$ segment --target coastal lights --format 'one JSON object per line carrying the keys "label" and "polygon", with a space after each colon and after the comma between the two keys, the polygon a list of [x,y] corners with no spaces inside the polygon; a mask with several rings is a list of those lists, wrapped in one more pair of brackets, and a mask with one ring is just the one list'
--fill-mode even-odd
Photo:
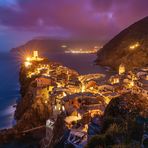
{"label": "coastal lights", "polygon": [[65,53],[78,54],[89,54],[96,53],[98,51],[95,47],[95,49],[87,49],[83,50],[82,48],[78,49],[70,49],[65,51]]}
{"label": "coastal lights", "polygon": [[39,55],[38,51],[37,50],[33,51],[33,52],[31,56],[27,56],[25,60],[25,61],[29,62],[34,61],[42,61],[43,59],[44,58],[40,58]]}
{"label": "coastal lights", "polygon": [[60,47],[64,48],[67,48],[67,45],[63,45]]}
{"label": "coastal lights", "polygon": [[[26,57],[24,64],[27,69],[29,67],[33,64],[30,62],[35,61],[39,61],[43,60],[43,58],[39,58],[38,52],[36,49],[34,52],[33,50],[33,55],[31,57],[29,56]],[[48,66],[44,67],[46,66],[42,67],[43,68],[48,68]]]}

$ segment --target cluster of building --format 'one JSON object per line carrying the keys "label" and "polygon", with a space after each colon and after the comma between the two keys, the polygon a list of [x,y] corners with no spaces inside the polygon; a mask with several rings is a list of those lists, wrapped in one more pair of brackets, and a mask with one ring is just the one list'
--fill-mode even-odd
{"label": "cluster of building", "polygon": [[119,67],[119,74],[117,74],[111,77],[110,80],[110,82],[113,86],[114,85],[118,86],[118,89],[117,89],[119,93],[122,93],[129,92],[129,91],[133,93],[141,95],[146,98],[148,99],[148,67],[142,68],[137,68],[132,71],[127,71],[126,73],[125,67],[122,63]]}
{"label": "cluster of building", "polygon": [[71,144],[77,148],[84,147],[90,137],[100,132],[101,126],[101,118],[106,107],[110,100],[116,97],[128,92],[135,93],[139,94],[148,99],[148,67],[143,68],[139,69],[138,68],[132,71],[126,71],[126,68],[124,64],[119,65],[119,72],[115,74],[111,75],[105,74],[96,74],[80,75],[74,70],[68,68],[58,63],[50,62],[38,57],[38,52],[35,51],[33,57],[26,60],[24,64],[26,68],[26,75],[27,79],[34,78],[31,85],[35,91],[34,95],[40,97],[44,98],[47,105],[51,105],[53,114],[51,119],[47,120],[47,133],[46,140],[51,137],[51,133],[58,114],[63,113],[65,114],[65,123],[66,127],[70,130],[69,136],[65,142],[65,144]]}

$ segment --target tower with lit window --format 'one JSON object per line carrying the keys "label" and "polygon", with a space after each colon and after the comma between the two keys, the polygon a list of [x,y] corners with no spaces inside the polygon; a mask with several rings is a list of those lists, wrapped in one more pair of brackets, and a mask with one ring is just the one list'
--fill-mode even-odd
{"label": "tower with lit window", "polygon": [[38,51],[36,50],[37,51],[33,51],[33,58],[37,60],[38,58]]}

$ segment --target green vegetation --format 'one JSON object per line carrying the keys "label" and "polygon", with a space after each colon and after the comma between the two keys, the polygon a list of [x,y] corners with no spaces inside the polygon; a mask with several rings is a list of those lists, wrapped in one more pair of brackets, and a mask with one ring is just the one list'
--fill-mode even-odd
{"label": "green vegetation", "polygon": [[142,138],[144,130],[144,121],[146,115],[147,117],[147,110],[146,112],[147,106],[147,102],[148,101],[143,98],[136,95],[128,94],[123,95],[125,96],[118,97],[112,100],[108,105],[105,111],[103,119],[103,125],[101,133],[102,134],[96,135],[90,139],[87,145],[87,148],[99,148],[101,147],[106,148],[110,147],[117,148],[139,148],[142,141]]}
{"label": "green vegetation", "polygon": [[[86,147],[87,148],[102,148],[100,147],[107,148],[132,148],[130,147],[139,148],[140,146],[140,141],[136,141],[135,143],[135,141],[131,135],[127,135],[129,134],[129,132],[125,126],[124,124],[124,127],[122,123],[122,126],[119,125],[115,123],[114,123],[109,126],[109,128],[105,131],[106,132],[99,135],[96,135],[90,139]],[[133,130],[132,128],[130,132],[134,131],[137,131],[137,129],[135,130],[135,126]]]}

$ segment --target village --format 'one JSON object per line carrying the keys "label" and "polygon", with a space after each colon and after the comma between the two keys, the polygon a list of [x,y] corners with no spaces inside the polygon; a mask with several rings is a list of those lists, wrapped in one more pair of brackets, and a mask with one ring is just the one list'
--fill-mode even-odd
{"label": "village", "polygon": [[70,132],[65,144],[72,144],[74,147],[79,148],[84,147],[89,139],[100,131],[102,122],[101,119],[102,116],[106,107],[112,99],[127,93],[138,94],[148,100],[148,67],[134,69],[133,71],[126,71],[126,66],[124,63],[120,63],[118,73],[112,73],[108,74],[97,73],[93,74],[81,75],[76,71],[67,67],[66,67],[59,63],[51,62],[47,58],[42,58],[38,55],[38,51],[33,51],[33,55],[25,59],[24,65],[26,72],[26,79],[33,79],[30,85],[34,93],[32,98],[41,97],[45,100],[43,102],[52,108],[52,114],[51,118],[46,121],[46,136],[44,139],[45,147],[48,147],[48,143],[50,143],[51,136],[54,126],[55,121],[56,121],[59,114],[65,114],[65,119],[64,119],[66,127],[70,130]]}

